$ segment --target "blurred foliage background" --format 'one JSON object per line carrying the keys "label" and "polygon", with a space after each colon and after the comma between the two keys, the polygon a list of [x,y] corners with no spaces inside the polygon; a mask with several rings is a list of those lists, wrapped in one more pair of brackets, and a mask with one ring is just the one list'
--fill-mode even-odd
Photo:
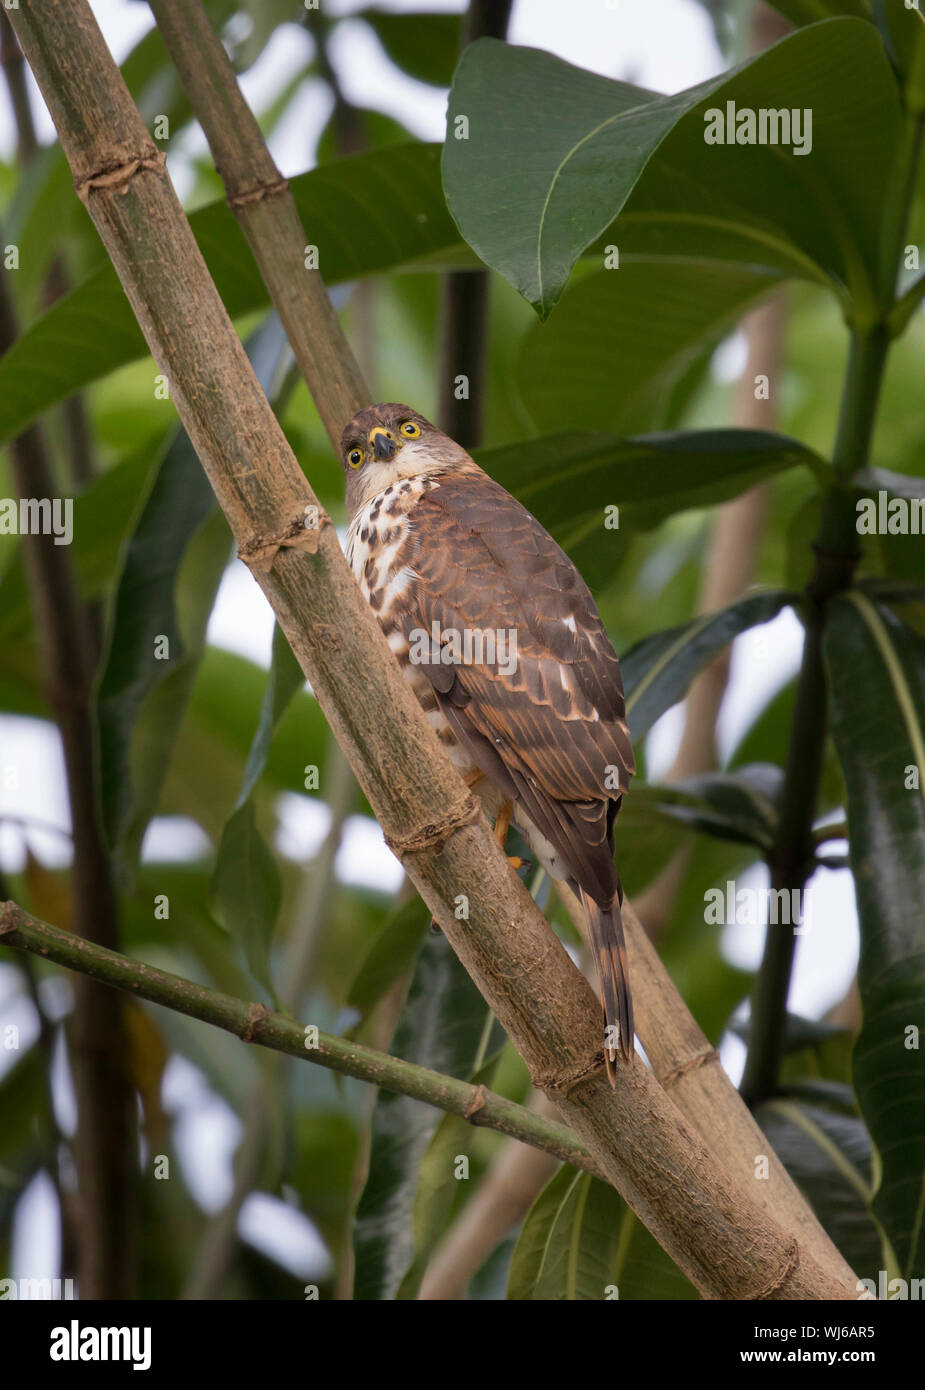
{"label": "blurred foliage background", "polygon": [[[370,814],[283,642],[260,661],[207,636],[222,579],[234,566],[228,529],[211,496],[56,144],[34,147],[20,124],[18,147],[0,166],[0,242],[20,252],[4,274],[22,332],[0,362],[0,433],[6,443],[39,418],[62,492],[76,501],[72,561],[100,643],[94,702],[101,814],[116,883],[124,952],[242,997],[284,1003],[296,1016],[527,1101],[527,1074],[445,943],[357,826]],[[375,398],[402,400],[436,418],[452,353],[447,275],[490,276],[487,321],[477,352],[485,386],[469,421],[478,458],[551,528],[590,580],[618,653],[697,619],[725,504],[750,496],[744,584],[795,591],[808,581],[845,373],[852,288],[829,276],[692,244],[690,258],[651,255],[653,208],[688,208],[689,189],[660,186],[689,156],[679,122],[663,170],[580,255],[561,299],[544,324],[479,242],[510,233],[478,222],[479,194],[441,153],[395,119],[345,97],[340,18],[281,0],[207,0],[240,75],[249,74],[284,25],[305,57],[256,113],[272,138],[309,82],[325,94],[331,114],[291,186]],[[141,1108],[138,1295],[147,1297],[300,1298],[309,1284],[334,1297],[468,1297],[593,1298],[609,1283],[626,1299],[697,1296],[613,1191],[421,1104],[267,1055],[178,1015],[131,1004],[131,1066]],[[627,689],[656,684],[635,725],[641,771],[617,828],[620,870],[690,1008],[714,1043],[745,1033],[752,974],[724,956],[720,930],[704,921],[704,893],[763,864],[773,840],[794,697],[793,658],[769,640],[749,728],[720,756],[705,737],[702,764],[647,777],[648,730],[733,635],[775,615],[786,600],[769,593],[694,652],[688,639],[664,669],[664,646],[642,645],[627,661]],[[854,986],[829,1019],[789,1019],[780,1082],[757,1109],[770,1138],[858,1274],[919,1274],[925,1077],[916,1051],[900,1053],[905,1141],[883,1117],[897,1093],[877,1091],[885,1071],[851,1073],[861,1015]],[[906,1026],[922,1015],[922,806],[907,825],[903,767],[915,760],[925,666],[919,591],[925,572],[920,537],[865,537],[861,576],[895,586],[883,620],[906,675],[905,725],[895,711],[896,684],[852,629],[832,657],[837,682],[857,695],[834,712],[834,731],[849,745],[872,708],[883,716],[849,782],[882,809],[876,826],[859,816],[850,851],[855,875],[890,854],[896,913],[873,903],[861,931],[891,935],[886,970],[903,972],[903,990],[877,1003]],[[62,1037],[72,998],[62,975],[3,953],[0,1018],[21,1030],[0,1061],[0,1272],[44,1276],[74,1273],[72,1101]],[[324,506],[343,523],[342,476],[284,340],[157,32],[147,32],[121,66],[147,123],[167,117],[166,151],[207,261],[293,447]],[[15,536],[0,538],[0,672],[3,892],[51,923],[70,924],[68,841],[17,798],[38,780],[26,721],[49,721],[26,566]],[[873,461],[918,494],[925,471],[925,398],[919,386],[925,330],[918,311],[892,349],[877,418]],[[436,90],[448,88],[463,46],[463,14],[425,9],[362,9],[350,15],[379,45],[383,84],[395,68]],[[778,5],[797,27],[826,14],[856,14],[888,53],[876,79],[903,85],[902,6]],[[765,45],[759,6],[707,5],[727,65]],[[832,866],[845,868],[846,761],[827,740],[817,815],[835,826]],[[457,75],[456,110],[517,101],[518,83],[502,50],[496,80],[474,65]],[[862,99],[837,70],[813,101],[838,115]],[[919,172],[905,243],[925,245],[925,185]],[[579,943],[544,882],[534,888],[571,947]],[[777,444],[710,433],[733,426],[774,433]],[[0,496],[16,496],[8,447],[0,455]],[[778,79],[797,93],[806,73],[783,57]],[[772,399],[756,405],[749,372],[769,374]],[[860,180],[876,159],[873,137],[854,151]],[[625,254],[618,275],[600,268],[611,241]],[[750,311],[772,299],[776,337]],[[151,663],[154,636],[169,637],[171,660]],[[619,531],[600,525],[604,506],[620,506]],[[170,1157],[169,1181],[152,1177],[157,1154]],[[33,1267],[40,1249],[56,1250],[57,1268]],[[471,233],[453,199],[474,209]]]}

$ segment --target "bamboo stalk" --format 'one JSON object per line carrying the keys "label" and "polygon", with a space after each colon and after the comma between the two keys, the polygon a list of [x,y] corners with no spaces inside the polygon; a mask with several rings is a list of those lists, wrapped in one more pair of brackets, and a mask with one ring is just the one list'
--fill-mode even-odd
{"label": "bamboo stalk", "polygon": [[[686,1078],[677,1091],[684,1112],[716,1152],[715,1135],[724,1137],[720,1154],[726,1162],[735,1153],[737,1171],[751,1181],[757,1141],[769,1148],[745,1105],[720,1067],[710,1068],[706,1077],[699,1074],[701,1056],[709,1047],[654,950],[644,950],[634,977],[645,971],[645,977],[637,986],[643,1042],[651,1036],[664,1059],[664,1074]],[[230,200],[254,178],[256,169],[267,173],[268,155],[260,156],[257,146],[263,140],[241,93],[229,61],[210,31],[199,0],[155,0],[155,10],[166,22],[168,44],[178,62],[191,104],[205,129]],[[820,1262],[845,1278],[851,1270],[820,1225],[775,1154],[772,1164],[775,1191],[757,1188],[760,1202],[773,1214],[782,1209],[813,1245]],[[305,293],[295,317],[302,329],[312,324],[311,282],[280,280],[273,275],[273,261],[267,283],[281,315],[290,297],[297,301]],[[509,6],[502,4],[490,8],[481,0],[474,0],[467,21],[466,42],[489,32],[500,38],[506,31]],[[240,152],[227,131],[240,128],[248,132],[244,148]],[[663,1004],[669,997],[673,1007],[670,1019]]]}
{"label": "bamboo stalk", "polygon": [[301,372],[336,452],[343,427],[357,411],[373,402],[328,295],[319,269],[306,267],[307,238],[292,195],[268,151],[256,119],[240,93],[232,65],[199,0],[150,0],[150,6],[184,87],[194,99],[193,108],[208,141],[231,208],[240,223],[284,327]]}
{"label": "bamboo stalk", "polygon": [[[640,1004],[641,1037],[645,1043],[651,1036],[664,1061],[664,1074],[692,1077],[679,1088],[683,1111],[700,1129],[708,1145],[718,1133],[723,1136],[722,1156],[727,1163],[731,1152],[737,1154],[737,1171],[751,1179],[759,1130],[732,1084],[718,1066],[705,1078],[697,1075],[704,1050],[711,1051],[655,952],[645,950],[635,973],[646,972],[636,991]],[[178,65],[193,108],[205,130],[232,204],[239,190],[248,186],[260,171],[268,177],[270,157],[258,151],[263,138],[245,102],[223,48],[210,30],[199,0],[154,0],[155,11],[165,26],[165,37]],[[816,1248],[818,1258],[845,1277],[850,1271],[775,1155],[774,1160],[774,1194],[758,1188],[759,1199],[774,1215],[777,1199],[785,1199],[783,1208]],[[326,296],[323,285],[276,276],[276,260],[262,253],[261,264],[269,262],[267,282],[280,315],[295,302],[295,318],[303,334],[312,323],[314,289]],[[474,0],[467,18],[464,43],[487,33],[501,38],[506,31],[510,6]],[[228,134],[240,128],[248,133],[241,150]],[[673,1007],[670,1020],[663,1005],[670,997]],[[473,285],[476,277],[467,272],[462,279]],[[350,351],[340,335],[338,351]],[[731,1148],[725,1147],[735,1136],[738,1142]],[[757,312],[768,316],[774,311],[766,309]],[[278,235],[286,235],[285,223]]]}
{"label": "bamboo stalk", "polygon": [[[79,191],[103,239],[238,543],[288,637],[392,847],[526,1063],[536,1084],[548,1093],[601,1168],[693,1283],[709,1298],[855,1298],[856,1285],[821,1266],[815,1254],[778,1226],[716,1159],[641,1063],[622,1067],[613,1092],[604,1073],[598,1002],[505,859],[476,804],[443,753],[346,566],[337,541],[260,390],[210,278],[163,166],[84,0],[52,7],[25,0],[12,15],[18,37],[52,113]],[[457,895],[469,897],[469,919],[456,918]]]}

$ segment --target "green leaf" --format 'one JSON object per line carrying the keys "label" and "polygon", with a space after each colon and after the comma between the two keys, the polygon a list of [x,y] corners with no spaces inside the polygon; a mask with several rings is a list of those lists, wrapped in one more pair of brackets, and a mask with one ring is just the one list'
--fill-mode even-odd
{"label": "green leaf", "polygon": [[860,1278],[873,1278],[876,1285],[882,1258],[880,1235],[870,1210],[872,1153],[869,1135],[861,1119],[818,1104],[806,1104],[787,1097],[760,1104],[754,1114],[773,1148],[808,1201],[819,1222]]}
{"label": "green leaf", "polygon": [[[157,456],[148,448],[130,456],[96,477],[84,492],[74,497],[73,541],[69,548],[78,577],[82,598],[89,600],[102,596],[116,580],[121,570],[122,550],[149,486],[149,476],[159,464]],[[5,642],[23,641],[31,629],[32,613],[21,545],[16,551],[2,576],[3,610],[0,616],[0,634]]]}
{"label": "green leaf", "polygon": [[[439,1113],[419,1101],[380,1091],[374,1112],[368,1179],[358,1206],[353,1238],[356,1270],[354,1299],[394,1299],[414,1256],[412,1218],[420,1164],[439,1123]],[[476,1064],[486,1018],[485,1003],[443,936],[429,935],[423,943],[403,1014],[390,1049],[393,1055],[457,1077],[468,1077]]]}
{"label": "green leaf", "polygon": [[642,738],[661,715],[684,697],[694,675],[735,637],[750,627],[769,622],[787,605],[794,601],[794,595],[782,590],[765,590],[752,594],[720,611],[700,617],[685,625],[655,634],[636,644],[621,659],[628,721],[634,741]]}
{"label": "green leaf", "polygon": [[925,1036],[925,935],[922,924],[922,903],[925,899],[925,807],[921,779],[925,764],[925,640],[869,595],[855,591],[831,603],[825,638],[833,735],[845,775],[851,853],[861,930],[858,978],[865,1020],[854,1053],[854,1088],[878,1155],[874,1209],[893,1250],[898,1271],[906,1278],[925,1276],[925,1062],[919,1039]]}
{"label": "green leaf", "polygon": [[[192,688],[214,599],[230,553],[230,538],[224,518],[214,512],[214,497],[198,497],[200,483],[209,488],[185,435],[181,444],[169,451],[128,549],[97,697],[97,710],[103,822],[110,846],[121,853],[124,868],[130,873],[137,859],[145,829],[156,807],[171,751]],[[189,506],[173,510],[169,499],[187,499]]]}
{"label": "green leaf", "polygon": [[390,915],[363,962],[351,986],[347,1003],[366,1015],[399,977],[411,968],[418,953],[431,916],[417,896]]}
{"label": "green leaf", "polygon": [[[433,269],[459,261],[460,238],[446,210],[439,179],[437,146],[410,143],[326,165],[289,181],[302,219],[319,251],[319,266],[328,285],[399,266],[427,263]],[[36,321],[0,360],[0,442],[14,436],[38,415],[83,386],[148,353],[145,342],[113,268],[106,263]],[[234,318],[268,304],[268,293],[233,214],[224,203],[213,203],[192,214],[189,220],[212,276],[230,314]]]}
{"label": "green leaf", "polygon": [[304,675],[278,624],[274,629],[271,665],[260,716],[246,765],[243,784],[234,810],[225,825],[218,848],[211,892],[215,915],[242,947],[253,975],[275,996],[269,969],[270,948],[282,895],[281,879],[274,857],[257,828],[253,792],[263,772],[274,730],[292,698],[304,682]]}
{"label": "green leaf", "polygon": [[694,277],[683,264],[629,263],[618,274],[605,271],[583,277],[564,298],[552,322],[535,326],[525,339],[514,371],[520,395],[537,429],[548,433],[570,427],[579,419],[586,428],[635,432],[662,429],[676,412],[675,401],[693,365],[733,329],[740,316],[777,283],[762,272],[732,264],[703,266]]}
{"label": "green leaf", "polygon": [[[879,38],[871,24],[843,18],[797,32],[735,70],[673,96],[662,96],[586,72],[543,52],[483,39],[464,50],[451,91],[443,170],[448,205],[467,241],[485,262],[509,279],[544,319],[555,305],[576,261],[624,209],[641,224],[610,227],[610,242],[650,255],[732,260],[845,286],[867,307],[877,262],[878,214],[886,188],[899,121],[898,93]],[[785,144],[706,144],[705,111],[725,108],[731,100],[739,110],[812,110],[811,161]],[[459,116],[469,119],[468,138],[457,138]]]}
{"label": "green leaf", "polygon": [[910,110],[920,117],[925,111],[925,19],[918,0],[914,6],[908,8],[903,0],[871,0],[874,18],[892,62],[903,77],[907,103]]}
{"label": "green leaf", "polygon": [[392,62],[403,71],[420,81],[442,87],[448,86],[452,78],[462,39],[462,15],[415,11],[396,13],[368,7],[351,17],[363,19],[374,31]]}
{"label": "green leaf", "polygon": [[269,969],[270,946],[282,895],[281,879],[275,859],[257,828],[254,802],[248,798],[232,815],[226,823],[220,844],[211,894],[212,911],[216,918],[242,946],[251,972],[275,1000],[276,996]]}
{"label": "green leaf", "polygon": [[696,1299],[696,1291],[612,1187],[564,1164],[537,1198],[526,1217],[511,1260],[507,1299],[519,1300]]}
{"label": "green leaf", "polygon": [[869,0],[767,0],[775,9],[796,26],[803,26],[840,16],[852,16],[870,19],[870,7]]}
{"label": "green leaf", "polygon": [[243,784],[238,803],[240,805],[250,797],[265,768],[272,736],[292,698],[305,681],[305,676],[278,623],[274,628],[270,672],[259,721],[247,762]]}
{"label": "green leaf", "polygon": [[[475,1128],[466,1120],[456,1115],[444,1114],[420,1162],[412,1219],[414,1258],[400,1284],[395,1298],[405,1301],[418,1298],[421,1284],[430,1258],[449,1225],[455,1208],[461,1204],[466,1187],[471,1186],[472,1171],[462,1171],[460,1159],[471,1161],[476,1135]],[[470,1084],[492,1086],[499,1059],[498,1051],[489,1061],[469,1076]]]}
{"label": "green leaf", "polygon": [[[228,528],[186,433],[179,430],[159,466],[126,549],[96,701],[103,823],[110,846],[121,848],[127,868],[136,862],[144,831],[155,808],[205,645],[206,627],[230,550]],[[285,347],[285,337],[275,316],[252,339],[247,349],[262,385],[270,391]]]}
{"label": "green leaf", "polygon": [[713,429],[670,432],[625,438],[583,431],[551,435],[498,448],[478,450],[477,459],[484,469],[518,498],[560,540],[576,520],[595,516],[600,530],[605,530],[605,507],[618,506],[618,527],[651,527],[675,512],[728,500],[775,472],[802,465],[814,470],[825,468],[818,456],[795,440],[763,431]]}
{"label": "green leaf", "polygon": [[673,818],[701,833],[724,839],[754,844],[763,849],[770,849],[775,842],[778,819],[778,803],[783,781],[783,772],[776,764],[763,763],[743,766],[732,773],[706,773],[691,777],[671,786],[657,788],[657,804],[662,814]]}

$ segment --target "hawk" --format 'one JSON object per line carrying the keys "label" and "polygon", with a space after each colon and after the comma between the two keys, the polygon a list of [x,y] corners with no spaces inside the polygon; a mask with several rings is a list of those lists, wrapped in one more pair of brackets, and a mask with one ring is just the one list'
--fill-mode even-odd
{"label": "hawk", "polygon": [[410,406],[384,402],[359,412],[344,429],[341,444],[349,516],[346,555],[358,582],[444,748],[483,804],[502,846],[511,821],[554,881],[566,882],[582,902],[596,963],[606,1024],[603,1056],[612,1082],[617,1054],[632,1061],[634,1030],[621,911],[622,891],[613,856],[613,823],[635,767],[618,663],[592,595],[575,566],[541,524],[456,443]]}

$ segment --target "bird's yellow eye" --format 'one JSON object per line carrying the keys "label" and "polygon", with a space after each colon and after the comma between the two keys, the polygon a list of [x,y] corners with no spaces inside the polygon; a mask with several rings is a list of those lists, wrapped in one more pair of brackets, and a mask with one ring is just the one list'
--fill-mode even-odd
{"label": "bird's yellow eye", "polygon": [[364,455],[363,450],[358,448],[354,448],[347,453],[347,461],[351,468],[358,468],[362,463]]}
{"label": "bird's yellow eye", "polygon": [[400,429],[400,433],[407,438],[418,438],[421,434],[421,429],[417,424],[411,421],[406,421],[401,424]]}

